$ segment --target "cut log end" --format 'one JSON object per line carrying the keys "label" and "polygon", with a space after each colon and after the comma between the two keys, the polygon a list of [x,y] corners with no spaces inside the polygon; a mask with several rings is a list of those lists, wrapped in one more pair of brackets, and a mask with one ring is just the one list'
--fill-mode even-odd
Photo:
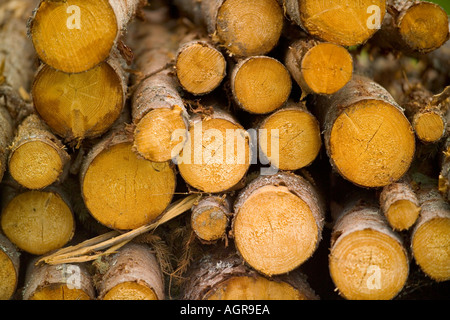
{"label": "cut log end", "polygon": [[235,276],[221,283],[214,288],[214,291],[210,292],[205,295],[205,299],[210,300],[309,300],[302,292],[289,284],[284,282],[272,281],[260,276],[253,277],[245,276]]}
{"label": "cut log end", "polygon": [[127,142],[113,145],[99,153],[91,162],[82,178],[82,194],[88,209],[99,222],[110,228],[124,230],[137,228],[148,223],[158,217],[166,208],[172,199],[175,188],[175,174],[171,165],[167,162],[157,163],[138,158],[132,150],[132,144]]}
{"label": "cut log end", "polygon": [[439,141],[445,134],[446,124],[442,114],[440,111],[435,112],[431,111],[429,112],[424,112],[417,115],[414,119],[413,124],[415,132],[417,136],[420,140],[424,142],[433,143]]}
{"label": "cut log end", "polygon": [[450,280],[450,253],[449,249],[450,245],[450,218],[446,217],[434,218],[420,225],[418,229],[416,230],[412,239],[412,248],[415,259],[423,271],[434,280],[440,282]]}
{"label": "cut log end", "polygon": [[113,67],[108,63],[104,62],[89,71],[77,74],[69,74],[58,71],[48,66],[44,66],[38,73],[35,78],[32,91],[33,101],[37,112],[54,132],[68,141],[97,137],[105,132],[119,117],[124,105],[124,91],[122,79]]}
{"label": "cut log end", "polygon": [[216,34],[219,39],[221,44],[225,48],[232,54],[240,57],[244,57],[256,55],[263,55],[271,51],[278,43],[282,31],[284,16],[281,8],[276,0],[262,0],[256,2],[252,0],[226,0],[218,10],[216,24]]}
{"label": "cut log end", "polygon": [[186,137],[185,134],[175,137],[176,132],[183,133],[187,132],[187,127],[182,113],[183,109],[178,106],[171,108],[161,108],[152,110],[145,115],[138,123],[135,128],[133,149],[139,155],[148,160],[155,162],[162,162],[169,161],[180,153],[183,146],[183,142]]}
{"label": "cut log end", "polygon": [[70,285],[66,284],[52,284],[44,287],[40,288],[33,293],[29,298],[29,300],[66,300],[70,301],[77,300],[91,300],[92,298],[84,291],[82,289],[74,288]]}
{"label": "cut log end", "polygon": [[134,282],[128,281],[130,282],[123,282],[117,285],[108,291],[103,298],[103,300],[158,300],[158,298],[154,291],[145,284],[144,283]]}
{"label": "cut log end", "polygon": [[[268,117],[258,129],[267,130],[267,135],[263,134],[259,137],[261,150],[267,157],[272,164],[282,170],[295,170],[300,169],[309,165],[315,160],[318,155],[322,145],[321,135],[319,123],[315,117],[307,111],[300,108],[292,108],[288,108],[279,110]],[[278,148],[272,149],[272,142],[276,142],[278,136]],[[278,132],[271,130],[278,130]],[[271,151],[274,150],[275,154]]]}
{"label": "cut log end", "polygon": [[395,230],[406,230],[410,228],[416,221],[419,215],[420,211],[420,206],[408,200],[400,200],[393,203],[390,207],[385,214],[387,219],[389,223],[393,228]]}
{"label": "cut log end", "polygon": [[402,112],[394,106],[383,101],[367,99],[356,103],[350,107],[338,117],[332,127],[330,139],[331,157],[337,170],[346,178],[358,185],[366,187],[381,187],[399,179],[406,173],[409,168],[415,153],[415,139],[413,130],[409,122]]}
{"label": "cut log end", "polygon": [[285,104],[291,92],[292,86],[291,78],[289,73],[285,66],[277,60],[266,56],[259,56],[246,59],[237,65],[233,73],[231,81],[232,89],[237,104],[243,109],[251,113],[260,114],[270,113]]}
{"label": "cut log end", "polygon": [[422,1],[417,1],[402,14],[398,27],[400,34],[407,45],[413,50],[422,53],[428,53],[440,47],[448,40],[449,34],[449,23],[448,16],[444,9],[438,5],[430,2]]}
{"label": "cut log end", "polygon": [[403,246],[396,240],[387,234],[371,229],[366,229],[353,232],[340,239],[331,250],[329,266],[331,276],[339,291],[346,299],[353,300],[388,300],[394,298],[403,287],[407,278],[409,270],[407,257]]}
{"label": "cut log end", "polygon": [[220,197],[206,197],[201,199],[197,205],[192,208],[191,221],[191,225],[198,238],[206,242],[214,242],[226,236],[226,232],[228,225],[228,217],[230,214],[229,204],[227,199]]}
{"label": "cut log end", "polygon": [[0,250],[0,300],[9,300],[13,295],[16,289],[17,284],[18,280],[18,275],[11,259],[4,251]]}
{"label": "cut log end", "polygon": [[115,13],[108,0],[71,0],[69,1],[42,1],[31,24],[30,33],[36,52],[45,63],[59,70],[70,73],[75,73],[88,70],[107,58],[116,40],[119,29]]}
{"label": "cut log end", "polygon": [[361,1],[345,0],[322,1],[310,0],[293,0],[288,2],[298,2],[294,10],[291,15],[308,33],[325,41],[345,46],[351,46],[361,44],[367,41],[378,29],[377,22],[382,23],[386,9],[386,0],[365,0]]}
{"label": "cut log end", "polygon": [[226,75],[226,66],[227,64],[224,56],[218,49],[204,42],[198,41],[194,41],[183,46],[177,56],[175,64],[177,76],[181,86],[187,91],[195,95],[203,95],[209,93],[219,86]]}
{"label": "cut log end", "polygon": [[353,76],[353,60],[349,52],[344,47],[329,43],[320,43],[306,53],[301,63],[301,71],[305,82],[309,90],[314,93],[327,95],[335,93],[347,84]]}
{"label": "cut log end", "polygon": [[7,204],[2,213],[1,222],[2,229],[7,237],[18,247],[23,250],[32,254],[40,255],[62,247],[71,239],[74,233],[75,225],[74,218],[71,209],[59,194],[53,192],[35,191],[27,191],[16,196]]}
{"label": "cut log end", "polygon": [[255,269],[269,276],[286,273],[296,268],[309,258],[316,248],[318,237],[318,226],[309,206],[299,197],[290,192],[288,188],[281,186],[264,186],[251,194],[237,213],[233,226],[233,233],[237,248],[245,261]]}

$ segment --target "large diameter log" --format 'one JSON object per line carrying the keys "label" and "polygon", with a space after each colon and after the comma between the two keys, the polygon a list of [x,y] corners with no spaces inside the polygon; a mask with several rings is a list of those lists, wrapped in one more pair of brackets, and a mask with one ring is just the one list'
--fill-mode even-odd
{"label": "large diameter log", "polygon": [[164,300],[164,278],[159,264],[151,248],[144,244],[129,243],[120,249],[114,254],[106,257],[102,264],[102,269],[106,268],[98,281],[97,287],[99,294],[97,299],[108,300]]}
{"label": "large diameter log", "polygon": [[334,0],[328,1],[306,0],[282,0],[283,4],[287,13],[290,18],[312,36],[338,45],[349,46],[358,45],[364,43],[374,35],[381,25],[385,15],[386,9],[386,0],[364,0],[360,1],[348,0]]}
{"label": "large diameter log", "polygon": [[33,101],[36,111],[49,127],[66,142],[73,142],[78,143],[85,139],[97,137],[105,133],[119,117],[124,107],[126,99],[128,75],[123,71],[120,60],[113,54],[109,60],[103,62],[86,72],[74,74],[65,73],[54,69],[47,65],[42,65],[38,71],[33,83],[32,92]]}
{"label": "large diameter log", "polygon": [[10,151],[8,163],[9,167],[9,172],[14,180],[26,188],[31,189],[42,189],[62,179],[67,172],[67,167],[70,157],[65,147],[61,142],[50,130],[37,115],[33,114],[25,119],[18,128],[17,133],[10,147]]}
{"label": "large diameter log", "polygon": [[95,219],[109,228],[123,230],[133,229],[146,224],[154,220],[164,211],[171,201],[175,191],[176,177],[173,167],[170,162],[155,163],[138,157],[132,150],[132,138],[122,127],[118,127],[96,144],[90,151],[84,160],[80,173],[81,192],[87,208]]}
{"label": "large diameter log", "polygon": [[19,279],[20,263],[20,252],[18,249],[7,237],[0,233],[0,300],[7,300],[11,299],[16,291]]}
{"label": "large diameter log", "polygon": [[399,235],[394,232],[380,213],[378,207],[370,203],[358,199],[345,206],[344,210],[337,219],[333,227],[329,260],[330,275],[338,290],[340,295],[349,300],[386,300],[393,299],[401,290],[404,286],[408,277],[409,269],[409,262],[407,252]]}
{"label": "large diameter log", "polygon": [[284,20],[282,9],[276,0],[262,0],[258,1],[248,0],[206,0],[201,2],[194,0],[176,0],[175,3],[181,11],[189,17],[195,24],[204,26],[213,39],[215,40],[232,55],[242,57],[267,54],[277,45],[281,36]]}
{"label": "large diameter log", "polygon": [[50,1],[42,0],[36,9],[29,25],[29,32],[35,49],[40,59],[45,63],[58,70],[69,73],[77,73],[89,70],[108,58],[113,48],[115,48],[120,38],[126,31],[127,26],[144,4],[143,0],[87,0]]}
{"label": "large diameter log", "polygon": [[287,275],[277,276],[270,278],[262,275],[244,264],[241,257],[235,253],[219,248],[215,252],[206,254],[190,267],[185,276],[187,280],[183,285],[182,300],[317,300],[318,298],[307,282],[306,277],[299,271],[295,271]]}
{"label": "large diameter log", "polygon": [[352,80],[340,91],[329,97],[321,97],[317,99],[317,110],[322,123],[324,134],[325,146],[332,165],[343,177],[357,185],[365,187],[382,187],[398,180],[406,173],[410,166],[415,154],[415,136],[411,125],[400,106],[394,100],[387,90],[371,80],[361,76],[354,76]]}
{"label": "large diameter log", "polygon": [[300,176],[282,172],[273,175],[265,176],[261,175],[253,181],[244,189],[240,193],[234,207],[234,216],[232,226],[232,234],[236,243],[236,247],[245,262],[253,268],[261,273],[269,276],[283,274],[293,270],[305,262],[315,252],[322,237],[322,232],[324,221],[324,208],[322,200],[314,186]]}
{"label": "large diameter log", "polygon": [[95,300],[95,290],[91,275],[86,264],[62,264],[54,265],[42,264],[36,265],[37,258],[31,260],[27,268],[25,278],[25,285],[23,293],[23,300]]}

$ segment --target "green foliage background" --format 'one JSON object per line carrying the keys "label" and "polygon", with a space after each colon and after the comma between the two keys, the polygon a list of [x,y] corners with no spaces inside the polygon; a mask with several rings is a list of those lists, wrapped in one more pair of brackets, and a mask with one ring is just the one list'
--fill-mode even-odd
{"label": "green foliage background", "polygon": [[448,15],[449,14],[450,16],[450,0],[426,0],[428,1],[436,3],[443,7],[446,11]]}

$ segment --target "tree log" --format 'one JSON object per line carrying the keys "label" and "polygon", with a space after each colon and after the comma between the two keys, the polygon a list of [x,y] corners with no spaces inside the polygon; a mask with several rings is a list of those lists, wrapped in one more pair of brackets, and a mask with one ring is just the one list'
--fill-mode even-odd
{"label": "tree log", "polygon": [[11,299],[16,291],[19,279],[20,263],[20,252],[18,249],[7,237],[0,233],[0,300],[7,300]]}

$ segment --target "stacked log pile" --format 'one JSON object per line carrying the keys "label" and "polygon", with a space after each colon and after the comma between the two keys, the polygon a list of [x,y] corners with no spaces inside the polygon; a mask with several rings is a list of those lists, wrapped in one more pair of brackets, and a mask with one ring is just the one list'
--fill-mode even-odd
{"label": "stacked log pile", "polygon": [[449,21],[447,13],[433,2],[404,0],[328,1],[302,0],[8,0],[0,4],[0,299],[35,300],[182,300],[273,299],[301,300],[368,299],[372,300],[448,298],[447,284],[450,279],[450,125]]}

